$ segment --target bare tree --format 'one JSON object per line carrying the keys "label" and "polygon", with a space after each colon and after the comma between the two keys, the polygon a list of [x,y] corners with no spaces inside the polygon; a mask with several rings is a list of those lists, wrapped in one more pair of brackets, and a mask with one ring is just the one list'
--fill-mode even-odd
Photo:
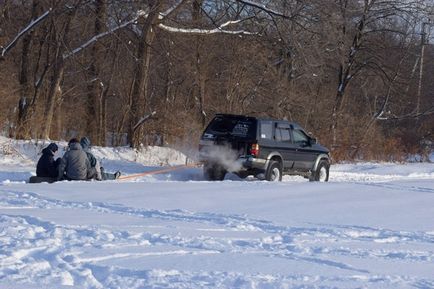
{"label": "bare tree", "polygon": [[[65,138],[85,134],[90,136],[95,144],[104,144],[107,135],[112,137],[113,143],[137,147],[142,144],[187,142],[193,145],[208,119],[218,112],[285,118],[300,122],[311,131],[319,135],[321,142],[332,146],[335,159],[383,155],[375,146],[399,143],[407,147],[409,142],[402,137],[412,129],[418,133],[414,138],[426,137],[432,111],[430,78],[431,64],[427,60],[423,66],[424,78],[420,89],[417,75],[421,70],[420,25],[426,1],[420,0],[314,0],[310,1],[214,0],[166,0],[96,1],[63,0],[59,1],[27,1],[25,6],[16,1],[6,1],[7,5],[0,7],[0,40],[2,59],[0,73],[2,78],[0,116],[0,130],[5,132],[8,126],[17,137],[26,138],[37,135],[46,138]],[[431,44],[424,47],[425,61],[433,53]],[[417,114],[416,95],[420,95],[420,110]]]}
{"label": "bare tree", "polygon": [[129,143],[134,147],[139,147],[141,136],[144,135],[140,125],[137,125],[139,122],[145,109],[147,94],[147,88],[150,68],[151,46],[154,39],[155,22],[158,18],[161,9],[160,2],[151,0],[149,3],[149,12],[147,17],[141,22],[141,30],[137,52],[137,56],[133,79],[133,87],[130,104],[131,113],[129,129]]}
{"label": "bare tree", "polygon": [[[91,62],[88,71],[90,80],[88,84],[87,115],[87,133],[91,138],[95,144],[101,145],[105,144],[106,126],[105,112],[107,87],[109,85],[103,81],[101,74],[102,64],[103,63],[104,47],[100,40],[96,42],[91,49]],[[98,35],[102,33],[106,30],[107,16],[107,4],[106,0],[97,0],[95,3],[95,10],[94,35]]]}
{"label": "bare tree", "polygon": [[[31,104],[30,99],[30,95],[32,94],[32,90],[33,86],[31,82],[31,72],[30,70],[31,66],[30,59],[31,49],[31,45],[33,41],[34,30],[30,30],[30,32],[26,33],[23,39],[21,58],[20,72],[19,77],[19,82],[21,87],[20,98],[18,106],[17,125],[16,137],[21,139],[30,138],[30,128],[28,124],[30,117]],[[32,4],[31,21],[32,23],[37,17],[39,8],[38,1],[34,0]],[[2,54],[8,50],[5,48]],[[7,46],[11,48],[11,45]]]}
{"label": "bare tree", "polygon": [[67,7],[68,10],[62,19],[53,19],[51,22],[51,41],[54,45],[54,49],[52,69],[52,76],[51,76],[49,89],[47,97],[47,101],[44,113],[43,124],[42,138],[49,139],[50,137],[52,123],[56,106],[62,93],[61,82],[64,76],[65,66],[64,54],[66,50],[65,44],[67,44],[71,26],[71,22],[75,16],[78,8],[80,7],[80,1],[78,1],[74,7]]}

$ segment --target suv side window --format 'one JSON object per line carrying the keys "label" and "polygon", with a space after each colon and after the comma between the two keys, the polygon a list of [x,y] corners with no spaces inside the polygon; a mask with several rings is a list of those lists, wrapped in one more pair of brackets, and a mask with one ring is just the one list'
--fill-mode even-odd
{"label": "suv side window", "polygon": [[273,122],[271,121],[261,121],[260,124],[260,133],[261,139],[272,139],[272,126]]}
{"label": "suv side window", "polygon": [[275,134],[276,141],[289,142],[290,142],[291,138],[290,137],[290,133],[289,128],[283,127],[276,127],[276,131]]}
{"label": "suv side window", "polygon": [[294,142],[297,143],[306,143],[308,142],[308,138],[306,134],[302,131],[298,129],[294,129],[293,132]]}
{"label": "suv side window", "polygon": [[290,128],[289,124],[285,123],[278,122],[276,123],[275,132],[275,139],[276,141],[285,142],[289,143],[291,140],[290,132]]}

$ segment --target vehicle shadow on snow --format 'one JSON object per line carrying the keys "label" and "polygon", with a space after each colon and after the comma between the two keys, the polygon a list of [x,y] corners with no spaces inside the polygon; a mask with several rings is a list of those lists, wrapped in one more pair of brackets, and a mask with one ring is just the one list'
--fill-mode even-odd
{"label": "vehicle shadow on snow", "polygon": [[[182,182],[195,181],[199,181],[217,183],[221,181],[210,181],[204,178],[202,167],[198,167],[196,168],[179,168],[169,172],[158,174],[152,174],[138,178],[137,181],[150,181],[154,180],[161,181],[177,181]],[[240,178],[235,174],[231,173],[227,173],[223,181],[246,182],[251,182],[264,181],[253,176],[249,176],[246,178]],[[143,172],[150,172],[159,170],[164,169],[170,167],[146,167],[146,170],[143,170]]]}
{"label": "vehicle shadow on snow", "polygon": [[[140,178],[139,180],[145,181],[146,180],[171,181],[178,181],[182,182],[195,181],[208,181],[204,178],[202,168],[179,168],[172,171],[164,173],[158,174],[151,174]],[[242,179],[234,174],[227,174],[224,180],[237,181],[247,181],[250,179]],[[167,168],[169,167],[147,167],[147,170],[142,172],[150,171],[148,172],[155,171]]]}

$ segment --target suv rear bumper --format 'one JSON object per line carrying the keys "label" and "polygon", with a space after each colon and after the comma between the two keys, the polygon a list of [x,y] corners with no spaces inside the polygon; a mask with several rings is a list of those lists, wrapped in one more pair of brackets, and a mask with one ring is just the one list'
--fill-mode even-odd
{"label": "suv rear bumper", "polygon": [[237,172],[254,170],[258,170],[265,171],[267,164],[267,160],[265,159],[256,158],[251,156],[241,156],[236,159],[231,161],[227,160],[228,161],[223,161],[218,158],[210,158],[209,156],[199,155],[199,162],[205,164],[217,164],[222,166],[228,171],[233,172]]}
{"label": "suv rear bumper", "polygon": [[243,166],[246,170],[253,169],[266,170],[267,160],[258,158],[256,158],[249,156],[245,156],[247,157],[241,157],[238,159],[242,162]]}

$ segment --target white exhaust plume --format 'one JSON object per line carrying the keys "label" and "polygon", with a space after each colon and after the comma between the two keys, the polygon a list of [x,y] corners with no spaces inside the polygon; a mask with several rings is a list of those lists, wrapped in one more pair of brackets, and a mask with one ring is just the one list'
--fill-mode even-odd
{"label": "white exhaust plume", "polygon": [[204,156],[212,162],[217,163],[221,165],[229,172],[236,172],[241,170],[242,166],[242,162],[237,160],[239,155],[238,152],[230,148],[229,146],[212,145],[204,147],[200,154]]}

